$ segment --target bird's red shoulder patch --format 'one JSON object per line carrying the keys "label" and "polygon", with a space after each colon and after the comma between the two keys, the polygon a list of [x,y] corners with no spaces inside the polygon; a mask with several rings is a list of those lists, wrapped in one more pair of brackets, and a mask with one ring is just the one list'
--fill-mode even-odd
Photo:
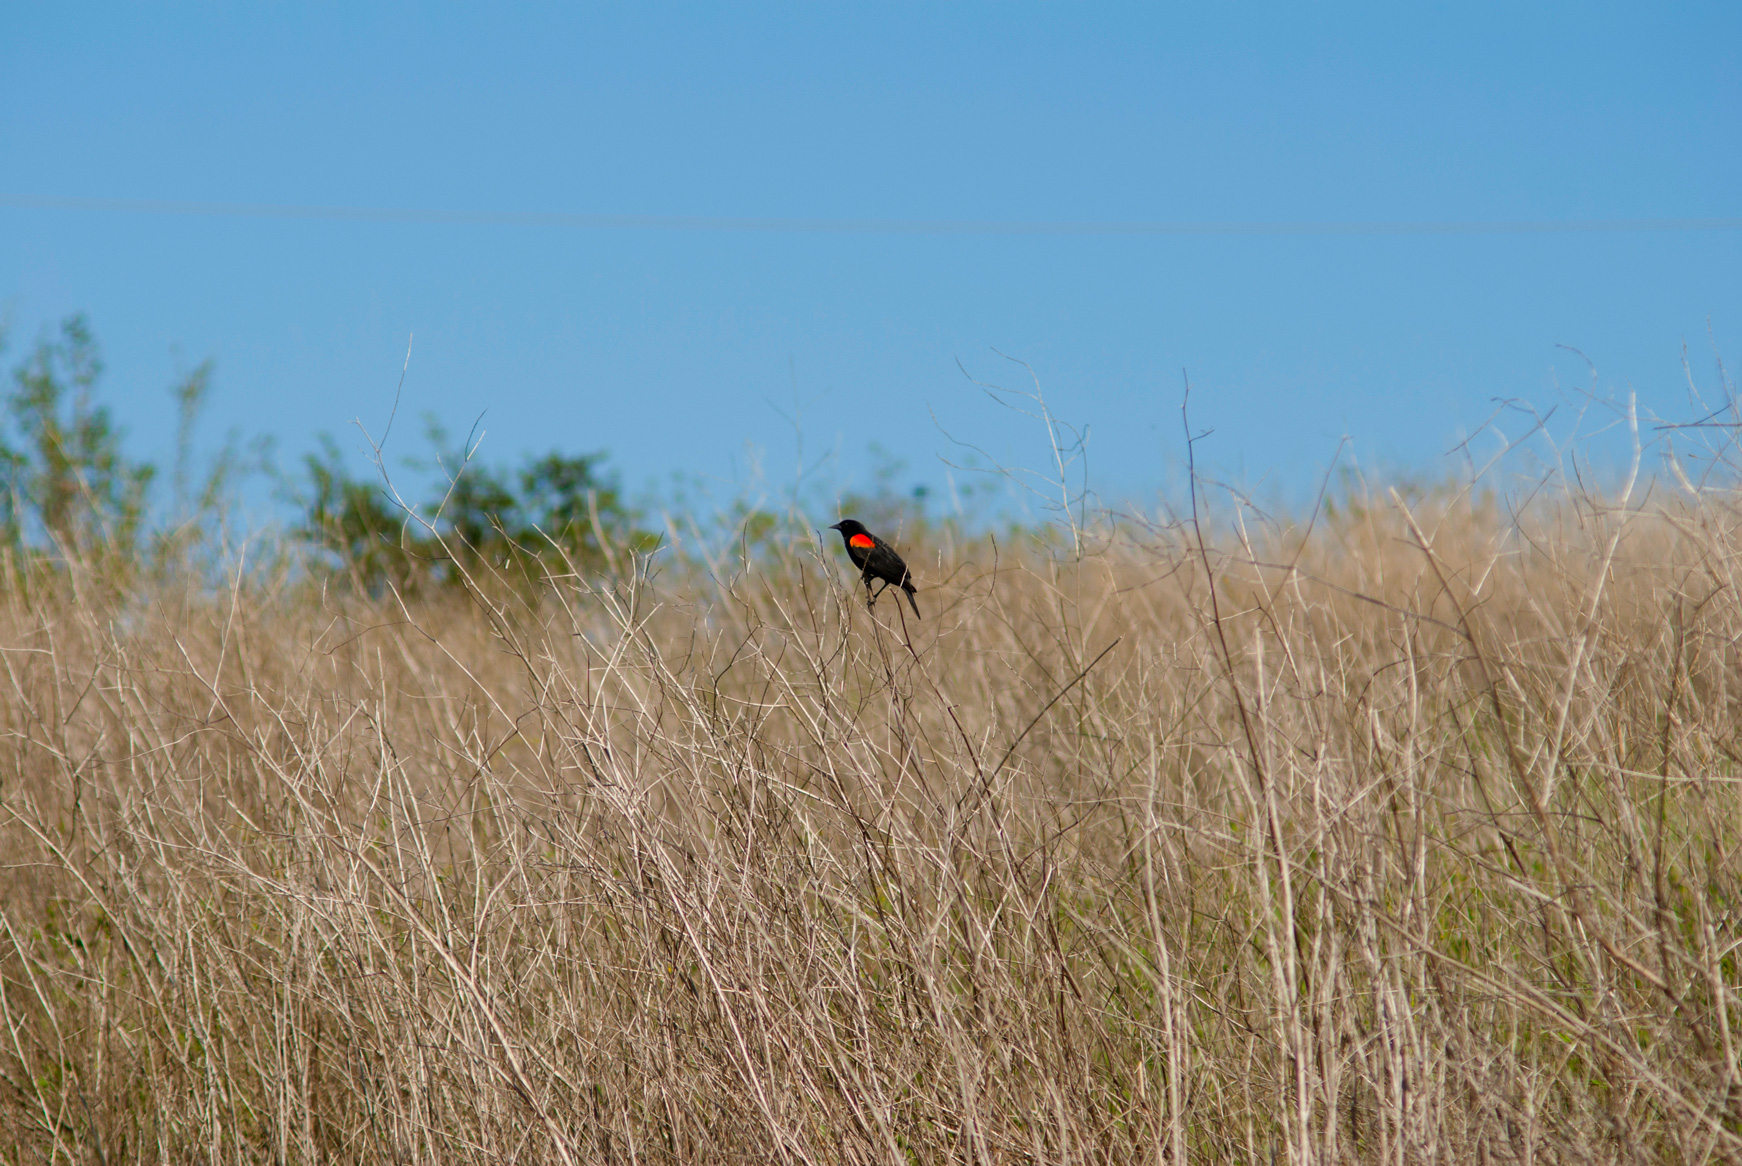
{"label": "bird's red shoulder patch", "polygon": [[874,540],[871,536],[861,533],[852,536],[849,540],[849,545],[858,548],[872,548],[876,545]]}

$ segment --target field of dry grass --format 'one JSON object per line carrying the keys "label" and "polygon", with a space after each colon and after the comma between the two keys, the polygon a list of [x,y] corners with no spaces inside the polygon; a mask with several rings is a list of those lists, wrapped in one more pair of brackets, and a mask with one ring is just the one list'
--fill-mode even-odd
{"label": "field of dry grass", "polygon": [[400,604],[264,573],[220,592],[161,584],[114,598],[75,570],[0,595],[0,1162],[520,1163],[1697,1163],[1742,1160],[1740,1037],[1742,514],[1724,499],[1623,515],[1585,499],[1537,500],[1523,521],[1455,498],[1343,507],[1308,530],[1226,535],[1203,552],[1186,527],[1089,530],[1082,552],[945,537],[905,547],[921,576],[921,622],[890,599],[869,615],[835,545],[793,541],[739,561],[622,563],[609,583],[564,579],[537,600],[494,586]]}

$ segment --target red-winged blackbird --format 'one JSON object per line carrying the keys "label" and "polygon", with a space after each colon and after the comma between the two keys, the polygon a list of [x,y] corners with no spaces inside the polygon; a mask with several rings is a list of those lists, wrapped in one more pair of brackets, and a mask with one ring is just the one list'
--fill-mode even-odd
{"label": "red-winged blackbird", "polygon": [[[845,519],[829,527],[840,532],[851,560],[862,572],[862,578],[867,588],[869,608],[888,586],[895,585],[905,593],[917,618],[920,614],[913,596],[915,590],[908,567],[896,551],[854,519]],[[874,595],[870,591],[873,579],[881,580],[883,584]]]}

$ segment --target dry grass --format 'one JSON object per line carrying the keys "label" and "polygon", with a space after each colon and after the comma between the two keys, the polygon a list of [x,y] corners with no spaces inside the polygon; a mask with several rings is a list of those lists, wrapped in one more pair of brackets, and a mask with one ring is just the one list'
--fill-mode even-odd
{"label": "dry grass", "polygon": [[1742,1159],[1738,992],[1742,515],[1723,501],[1627,517],[1577,499],[1539,506],[1520,526],[1468,505],[1378,506],[1204,556],[1178,531],[1105,537],[1078,560],[988,543],[921,548],[923,623],[887,601],[870,618],[832,548],[771,553],[730,577],[673,566],[596,589],[568,580],[534,610],[505,594],[396,605],[253,581],[215,598],[166,588],[118,608],[51,586],[3,597],[0,684],[0,1158],[7,1162],[1221,1163],[1704,1162]]}

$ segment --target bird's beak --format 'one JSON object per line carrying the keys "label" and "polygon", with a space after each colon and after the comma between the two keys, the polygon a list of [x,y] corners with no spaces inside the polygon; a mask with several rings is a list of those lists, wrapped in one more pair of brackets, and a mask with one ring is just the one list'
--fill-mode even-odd
{"label": "bird's beak", "polygon": [[838,522],[836,524],[832,524],[828,529],[839,530],[844,523]]}

